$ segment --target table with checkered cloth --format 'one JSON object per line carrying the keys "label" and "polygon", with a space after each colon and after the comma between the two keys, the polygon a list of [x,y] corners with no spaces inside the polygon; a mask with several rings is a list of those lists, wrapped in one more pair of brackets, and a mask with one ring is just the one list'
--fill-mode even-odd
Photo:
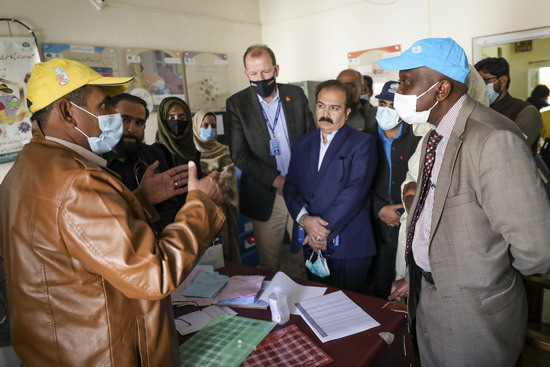
{"label": "table with checkered cloth", "polygon": [[334,360],[318,346],[295,325],[291,325],[282,329],[270,333],[244,362],[242,367],[280,367],[285,366],[294,367],[298,366],[319,367],[328,364]]}

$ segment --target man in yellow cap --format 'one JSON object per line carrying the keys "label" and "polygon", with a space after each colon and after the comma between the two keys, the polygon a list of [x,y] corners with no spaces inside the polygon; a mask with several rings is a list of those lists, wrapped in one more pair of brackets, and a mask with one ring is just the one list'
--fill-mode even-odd
{"label": "man in yellow cap", "polygon": [[[122,134],[122,121],[110,102],[110,94],[123,92],[132,78],[108,78],[75,61],[55,59],[34,66],[28,85],[28,104],[33,116],[33,139],[22,150],[0,187],[0,243],[4,258],[13,346],[26,366],[179,366],[177,343],[169,295],[182,281],[221,227],[224,218],[219,206],[223,200],[221,186],[223,182],[216,173],[201,180],[196,179],[196,166],[189,164],[189,181],[181,166],[157,175],[152,174],[156,165],[150,165],[143,183],[133,194],[105,166],[105,160],[98,155],[113,149]],[[187,202],[177,214],[175,220],[156,237],[150,225],[148,208],[172,195],[182,193],[187,183],[189,192]]]}

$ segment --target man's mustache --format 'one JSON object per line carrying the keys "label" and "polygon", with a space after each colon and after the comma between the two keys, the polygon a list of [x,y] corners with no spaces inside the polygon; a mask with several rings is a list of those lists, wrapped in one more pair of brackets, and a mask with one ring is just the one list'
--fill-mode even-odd
{"label": "man's mustache", "polygon": [[333,124],[333,120],[329,117],[324,117],[324,116],[320,118],[319,117],[319,122],[325,121],[329,123]]}
{"label": "man's mustache", "polygon": [[123,134],[123,138],[127,138],[134,139],[138,141],[139,141],[139,138],[137,136],[129,134]]}

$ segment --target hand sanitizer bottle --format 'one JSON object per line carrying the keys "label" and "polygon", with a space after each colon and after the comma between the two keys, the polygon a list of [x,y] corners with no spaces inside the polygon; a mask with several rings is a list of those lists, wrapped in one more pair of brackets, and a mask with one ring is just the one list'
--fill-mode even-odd
{"label": "hand sanitizer bottle", "polygon": [[272,321],[280,325],[284,324],[289,321],[290,316],[287,298],[286,294],[282,292],[281,286],[275,286],[273,289],[273,293],[270,294],[269,299],[269,303],[271,311],[272,317]]}

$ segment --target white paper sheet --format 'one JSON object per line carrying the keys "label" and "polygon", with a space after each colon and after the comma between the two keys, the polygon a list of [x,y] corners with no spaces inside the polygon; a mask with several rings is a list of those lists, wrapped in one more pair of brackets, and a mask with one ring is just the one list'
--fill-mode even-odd
{"label": "white paper sheet", "polygon": [[312,299],[306,300],[299,303],[298,308],[299,313],[306,322],[322,342],[325,342],[354,334],[379,326],[380,324],[350,299],[341,290],[333,293]]}
{"label": "white paper sheet", "polygon": [[273,291],[273,287],[280,286],[283,294],[284,292],[287,296],[288,304],[290,313],[297,315],[299,314],[296,309],[295,303],[321,296],[327,291],[327,287],[302,286],[295,282],[284,273],[279,271],[275,275],[268,286],[259,298],[259,300],[269,303],[269,296]]}
{"label": "white paper sheet", "polygon": [[224,313],[231,315],[236,315],[237,313],[228,307],[210,306],[198,311],[196,311],[179,317],[175,319],[176,328],[178,332],[182,335],[186,335],[197,331],[201,329],[205,326],[219,314]]}

